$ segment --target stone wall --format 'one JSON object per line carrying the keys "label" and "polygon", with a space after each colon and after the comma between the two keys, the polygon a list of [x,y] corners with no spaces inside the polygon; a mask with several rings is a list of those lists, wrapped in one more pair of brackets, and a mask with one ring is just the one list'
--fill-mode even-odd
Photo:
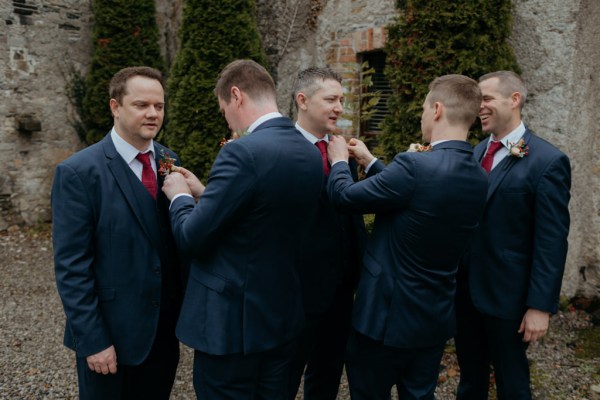
{"label": "stone wall", "polygon": [[12,224],[21,223],[33,224],[50,220],[49,197],[54,165],[78,149],[80,144],[72,124],[73,109],[67,97],[67,84],[72,71],[83,71],[89,62],[90,52],[90,1],[66,0],[49,2],[28,0],[13,1],[3,0],[0,5],[0,163],[2,170],[0,177],[0,229],[5,229]]}
{"label": "stone wall", "polygon": [[[81,147],[73,126],[74,114],[66,90],[72,70],[83,74],[88,66],[91,51],[90,34],[91,21],[90,1],[68,0],[3,0],[0,4],[0,142],[0,230],[17,223],[33,224],[50,219],[49,193],[54,165]],[[600,290],[600,196],[597,192],[600,182],[600,130],[594,122],[595,109],[600,102],[600,3],[596,0],[515,0],[515,20],[511,41],[530,91],[529,99],[524,111],[524,119],[531,128],[566,152],[571,157],[573,176],[570,246],[563,288],[565,295],[580,293],[597,296]],[[358,69],[356,54],[380,48],[385,40],[384,26],[393,19],[394,0],[257,0],[257,15],[265,46],[278,84],[279,105],[283,113],[294,114],[290,94],[293,81],[298,71],[309,66],[329,64],[341,70]],[[176,30],[180,23],[183,0],[157,0],[158,23],[161,30],[161,44],[168,63],[172,62],[177,50]]]}

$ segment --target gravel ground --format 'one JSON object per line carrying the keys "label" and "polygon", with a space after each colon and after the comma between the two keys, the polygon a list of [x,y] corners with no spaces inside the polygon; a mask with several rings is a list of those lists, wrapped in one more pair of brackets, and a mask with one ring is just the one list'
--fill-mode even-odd
{"label": "gravel ground", "polygon": [[[64,315],[54,284],[51,242],[48,226],[35,229],[12,229],[0,233],[0,399],[77,399],[76,377],[73,353],[62,345]],[[591,389],[592,385],[600,385],[600,358],[582,359],[576,357],[577,332],[590,326],[589,316],[580,310],[558,314],[551,320],[551,330],[542,342],[532,345],[529,352],[533,374],[534,399],[578,400],[599,398]],[[459,374],[451,344],[443,358],[436,398],[440,400],[453,399]],[[193,389],[191,385],[191,350],[182,345],[182,355],[172,399],[193,399]],[[338,398],[342,400],[349,399],[347,383],[343,380]]]}

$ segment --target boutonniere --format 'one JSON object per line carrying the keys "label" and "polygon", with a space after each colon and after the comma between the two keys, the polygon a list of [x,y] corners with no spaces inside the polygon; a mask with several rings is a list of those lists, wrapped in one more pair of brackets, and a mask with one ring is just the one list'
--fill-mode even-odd
{"label": "boutonniere", "polygon": [[160,153],[159,166],[159,171],[160,175],[165,176],[172,172],[175,172],[177,168],[175,165],[176,160],[167,154],[161,149]]}
{"label": "boutonniere", "polygon": [[519,158],[523,158],[523,157],[528,155],[528,147],[525,143],[524,139],[522,138],[516,143],[509,142],[508,146],[509,148],[509,155],[513,157]]}
{"label": "boutonniere", "polygon": [[230,139],[227,139],[223,138],[220,142],[220,147],[223,147],[224,145],[233,141],[249,134],[248,129],[247,127],[246,129],[233,131]]}
{"label": "boutonniere", "polygon": [[432,150],[432,149],[431,145],[425,145],[418,143],[412,143],[407,150],[407,152],[428,152]]}

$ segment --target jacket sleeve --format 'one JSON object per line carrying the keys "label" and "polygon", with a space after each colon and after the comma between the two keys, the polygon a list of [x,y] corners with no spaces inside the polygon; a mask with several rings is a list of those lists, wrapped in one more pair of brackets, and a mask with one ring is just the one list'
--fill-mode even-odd
{"label": "jacket sleeve", "polygon": [[552,160],[545,170],[537,186],[534,208],[534,249],[527,303],[528,307],[548,312],[555,313],[557,309],[568,246],[567,239],[569,231],[570,219],[568,205],[570,198],[571,174],[570,162],[566,155],[561,154]]}
{"label": "jacket sleeve", "polygon": [[246,205],[254,182],[256,181],[254,161],[251,153],[242,145],[232,142],[222,148],[213,166],[204,192],[196,205],[188,196],[179,196],[171,205],[170,214],[172,229],[178,249],[185,254],[191,256],[201,256],[214,247],[217,243],[229,221],[236,220]]}
{"label": "jacket sleeve", "polygon": [[412,197],[416,184],[416,168],[414,158],[404,153],[396,156],[390,164],[377,174],[359,182],[354,182],[352,178],[348,164],[343,162],[333,165],[328,181],[328,194],[333,204],[342,211],[356,213],[383,213],[397,210],[406,206]]}
{"label": "jacket sleeve", "polygon": [[67,320],[67,329],[71,330],[73,342],[65,344],[76,350],[78,356],[83,357],[99,352],[109,347],[112,343],[99,308],[97,295],[95,291],[94,268],[95,253],[102,250],[94,247],[95,218],[92,199],[81,178],[69,164],[59,164],[55,173],[51,196],[51,202],[53,217],[53,240],[55,271],[57,288],[63,304]]}

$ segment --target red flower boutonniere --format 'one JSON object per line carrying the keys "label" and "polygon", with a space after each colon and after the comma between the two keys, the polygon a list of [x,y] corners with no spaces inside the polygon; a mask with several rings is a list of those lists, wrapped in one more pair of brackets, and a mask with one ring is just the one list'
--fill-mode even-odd
{"label": "red flower boutonniere", "polygon": [[431,145],[425,145],[418,143],[412,143],[407,150],[407,152],[427,152],[431,151],[432,148]]}
{"label": "red flower boutonniere", "polygon": [[160,153],[161,158],[159,160],[159,173],[163,176],[167,176],[169,173],[174,172],[178,169],[175,165],[175,158],[170,157],[169,155],[164,152],[164,150],[161,150]]}
{"label": "red flower boutonniere", "polygon": [[528,150],[528,146],[524,143],[526,142],[522,138],[516,143],[509,142],[508,147],[509,145],[509,155],[513,157],[519,158],[523,158],[529,154]]}
{"label": "red flower boutonniere", "polygon": [[243,130],[239,130],[232,132],[231,137],[232,138],[228,139],[223,138],[220,142],[220,147],[223,147],[224,145],[233,141],[249,134],[248,129],[249,128],[247,128]]}

